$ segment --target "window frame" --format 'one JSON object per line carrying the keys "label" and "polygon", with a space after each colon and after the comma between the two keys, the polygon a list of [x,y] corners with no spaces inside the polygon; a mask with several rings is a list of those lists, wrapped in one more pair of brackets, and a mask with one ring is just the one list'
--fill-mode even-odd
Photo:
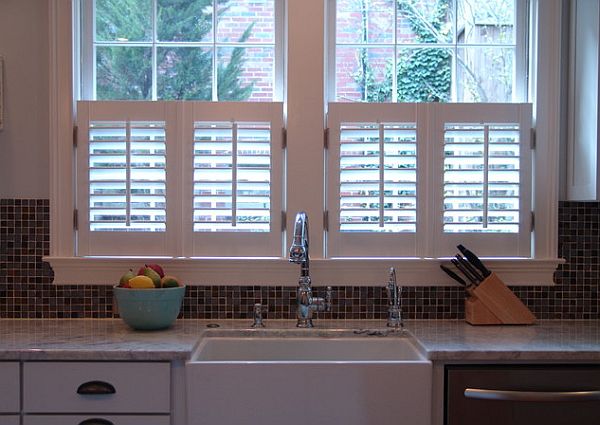
{"label": "window frame", "polygon": [[[287,171],[285,184],[287,188],[287,228],[291,230],[295,212],[306,209],[311,219],[310,230],[313,280],[314,284],[369,286],[386,282],[388,267],[393,266],[400,270],[399,282],[411,285],[455,285],[439,269],[440,259],[325,259],[326,233],[320,219],[323,213],[324,191],[321,187],[325,177],[323,167],[317,166],[307,172],[307,164],[323,164],[326,156],[323,146],[326,82],[322,80],[325,70],[325,29],[327,0],[315,0],[307,2],[288,1],[286,5],[287,29],[287,52],[285,77],[288,86],[284,97],[287,115]],[[536,218],[533,257],[529,259],[496,259],[488,261],[488,265],[500,274],[506,283],[518,285],[552,285],[553,272],[561,260],[557,258],[558,188],[559,162],[561,59],[560,49],[561,33],[554,30],[561,27],[562,0],[531,0],[532,53],[530,57],[530,99],[534,104],[534,120],[538,142],[535,151],[535,181],[545,183],[536,186],[533,201]],[[50,90],[50,191],[51,237],[50,255],[43,259],[50,262],[55,274],[55,284],[80,284],[84,283],[113,284],[124,268],[149,258],[92,258],[74,257],[73,210],[75,203],[73,160],[74,95],[78,95],[79,85],[73,69],[74,52],[78,45],[73,30],[78,5],[71,0],[49,0]],[[232,285],[246,285],[250,284],[296,286],[298,270],[289,264],[286,258],[268,259],[199,259],[156,257],[173,273],[189,284]]]}

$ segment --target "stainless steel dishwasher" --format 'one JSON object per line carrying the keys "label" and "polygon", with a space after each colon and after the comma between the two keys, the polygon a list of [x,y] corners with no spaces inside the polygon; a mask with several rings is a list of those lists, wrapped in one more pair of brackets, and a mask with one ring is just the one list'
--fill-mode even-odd
{"label": "stainless steel dishwasher", "polygon": [[600,425],[600,365],[527,365],[450,365],[446,367],[445,425]]}

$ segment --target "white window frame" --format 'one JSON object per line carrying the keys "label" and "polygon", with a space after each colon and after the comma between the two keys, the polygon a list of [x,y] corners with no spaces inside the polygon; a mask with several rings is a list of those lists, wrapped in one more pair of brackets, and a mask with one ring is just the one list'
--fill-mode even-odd
{"label": "white window frame", "polygon": [[[327,0],[308,0],[303,2],[287,1],[287,90],[284,96],[287,116],[287,153],[286,186],[287,228],[291,229],[295,211],[306,210],[310,215],[311,265],[314,284],[360,285],[371,286],[385,283],[388,266],[397,267],[400,282],[413,285],[454,285],[439,269],[440,259],[327,259],[325,255],[325,230],[321,224],[325,195],[323,185],[325,180],[323,138],[326,84],[323,80],[325,69],[325,29]],[[537,146],[534,152],[534,180],[543,183],[536,186],[532,202],[536,216],[533,257],[529,259],[499,259],[487,262],[507,283],[520,285],[541,284],[551,285],[553,272],[560,261],[557,257],[558,194],[560,115],[560,47],[561,0],[531,0],[532,53],[530,57],[530,100],[534,105],[534,125],[537,129]],[[55,284],[79,284],[84,283],[113,284],[123,270],[148,258],[87,258],[74,256],[73,207],[75,203],[72,135],[75,112],[73,99],[79,88],[73,70],[74,47],[78,43],[73,34],[73,24],[77,5],[71,0],[49,0],[50,90],[50,183],[51,245],[48,260],[55,272]],[[166,268],[188,284],[235,285],[297,285],[298,270],[284,258],[270,259],[199,259],[158,257]]]}

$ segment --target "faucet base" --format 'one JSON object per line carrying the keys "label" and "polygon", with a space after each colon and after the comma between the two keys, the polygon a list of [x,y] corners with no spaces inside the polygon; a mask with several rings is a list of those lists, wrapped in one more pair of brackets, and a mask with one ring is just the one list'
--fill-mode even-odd
{"label": "faucet base", "polygon": [[296,327],[301,328],[312,328],[314,327],[312,319],[298,319]]}

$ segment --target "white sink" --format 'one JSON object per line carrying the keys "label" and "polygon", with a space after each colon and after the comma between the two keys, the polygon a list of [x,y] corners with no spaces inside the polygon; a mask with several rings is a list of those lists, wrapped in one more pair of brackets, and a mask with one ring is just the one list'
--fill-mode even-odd
{"label": "white sink", "polygon": [[325,362],[333,361],[338,362],[400,362],[423,361],[424,357],[415,346],[411,339],[403,337],[253,337],[208,337],[202,339],[192,359],[193,362]]}
{"label": "white sink", "polygon": [[195,353],[186,365],[188,424],[230,425],[234,424],[287,425],[325,424],[364,425],[430,425],[431,397],[431,362],[424,357],[411,337],[405,334],[393,333],[387,336],[354,335],[350,332],[319,332],[317,336],[308,331],[289,331],[280,332],[239,332],[229,335],[225,332],[202,338]]}

